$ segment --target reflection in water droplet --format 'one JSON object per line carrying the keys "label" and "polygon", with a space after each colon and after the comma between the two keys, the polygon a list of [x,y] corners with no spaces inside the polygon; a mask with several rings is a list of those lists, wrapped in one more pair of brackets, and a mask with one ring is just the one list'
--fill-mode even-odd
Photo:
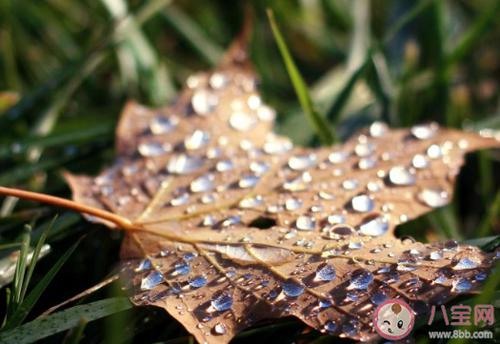
{"label": "reflection in water droplet", "polygon": [[184,262],[179,263],[175,264],[174,271],[175,275],[187,275],[191,270],[191,269],[188,263]]}
{"label": "reflection in water droplet", "polygon": [[215,299],[211,300],[211,307],[215,310],[213,311],[222,312],[228,310],[232,307],[233,303],[233,298],[229,295],[223,293],[216,297]]}
{"label": "reflection in water droplet", "polygon": [[313,154],[310,154],[306,155],[292,156],[288,161],[288,165],[291,169],[296,170],[303,170],[308,169],[316,165],[316,156]]}
{"label": "reflection in water droplet", "polygon": [[422,189],[418,195],[418,199],[426,205],[433,208],[441,207],[447,204],[449,200],[449,196],[447,192],[441,189]]}
{"label": "reflection in water droplet", "polygon": [[416,178],[414,173],[405,167],[403,166],[395,166],[390,169],[389,174],[389,180],[393,185],[402,186],[407,186],[415,184]]}
{"label": "reflection in water droplet", "polygon": [[289,139],[283,138],[278,139],[274,139],[266,142],[263,149],[265,153],[272,155],[278,155],[287,152],[293,148],[293,144],[292,143]]}
{"label": "reflection in water droplet", "polygon": [[163,282],[164,278],[162,274],[161,273],[157,271],[153,271],[141,280],[141,287],[140,285],[141,290],[148,290],[152,289],[156,286]]}
{"label": "reflection in water droplet", "polygon": [[304,172],[302,175],[290,181],[284,183],[283,185],[283,189],[290,191],[301,191],[307,189],[308,185],[312,180],[312,176],[308,172]]}
{"label": "reflection in water droplet", "polygon": [[238,224],[241,222],[241,217],[236,215],[232,216],[230,216],[224,220],[222,221],[221,226],[223,227],[227,227]]}
{"label": "reflection in water droplet", "polygon": [[444,285],[446,283],[447,279],[444,275],[440,275],[432,281],[433,284],[437,284]]}
{"label": "reflection in water droplet", "polygon": [[374,204],[373,200],[367,195],[365,194],[361,194],[356,196],[351,199],[351,205],[353,210],[357,212],[368,212],[373,210],[374,208]]}
{"label": "reflection in water droplet", "polygon": [[358,270],[352,277],[349,286],[346,288],[349,290],[355,289],[358,290],[366,290],[368,287],[373,281],[373,274],[370,272],[366,270]]}
{"label": "reflection in water droplet", "polygon": [[336,276],[336,272],[334,267],[328,264],[327,264],[317,270],[315,274],[314,281],[323,281],[327,282],[328,281],[332,281]]}
{"label": "reflection in water droplet", "polygon": [[213,333],[216,335],[223,335],[225,334],[227,330],[225,325],[221,323],[217,323],[214,327],[213,329]]}
{"label": "reflection in water droplet", "polygon": [[150,130],[154,135],[158,135],[167,133],[174,129],[175,127],[178,123],[178,119],[175,117],[167,117],[157,116],[151,121],[150,126]]}
{"label": "reflection in water droplet", "polygon": [[222,73],[216,72],[210,76],[209,83],[209,85],[214,89],[220,89],[226,86],[228,79],[226,75]]}
{"label": "reflection in water droplet", "polygon": [[199,288],[204,287],[207,283],[207,279],[205,276],[199,275],[189,280],[189,285],[193,288]]}
{"label": "reflection in water droplet", "polygon": [[467,257],[464,257],[460,259],[453,268],[453,270],[462,270],[473,269],[479,266],[479,263]]}
{"label": "reflection in water droplet", "polygon": [[455,280],[452,282],[452,291],[459,293],[461,293],[469,291],[471,288],[472,290],[472,283],[466,279],[464,278],[460,278]]}
{"label": "reflection in water droplet", "polygon": [[303,231],[310,231],[314,230],[316,225],[316,221],[315,218],[309,216],[303,215],[302,215],[297,218],[296,223],[296,228]]}
{"label": "reflection in water droplet", "polygon": [[183,260],[185,260],[187,262],[192,261],[197,255],[197,254],[192,252],[188,252],[183,255]]}
{"label": "reflection in water droplet", "polygon": [[377,216],[375,217],[369,217],[364,223],[359,226],[359,232],[364,235],[371,236],[378,236],[382,235],[386,233],[389,227],[389,222],[385,216]]}
{"label": "reflection in water droplet", "polygon": [[332,301],[327,299],[320,299],[319,304],[319,308],[322,309],[327,308],[331,306],[332,306]]}
{"label": "reflection in water droplet", "polygon": [[290,279],[286,281],[282,284],[282,289],[285,295],[289,297],[297,297],[304,293],[304,286]]}
{"label": "reflection in water droplet", "polygon": [[189,156],[185,154],[178,154],[180,155],[175,155],[171,157],[168,163],[167,168],[168,172],[175,174],[186,174],[191,173],[199,169],[203,165],[203,161],[201,158],[194,156]]}
{"label": "reflection in water droplet", "polygon": [[255,208],[263,204],[263,201],[262,196],[258,195],[254,197],[249,197],[242,199],[239,203],[239,207],[248,209],[249,208]]}

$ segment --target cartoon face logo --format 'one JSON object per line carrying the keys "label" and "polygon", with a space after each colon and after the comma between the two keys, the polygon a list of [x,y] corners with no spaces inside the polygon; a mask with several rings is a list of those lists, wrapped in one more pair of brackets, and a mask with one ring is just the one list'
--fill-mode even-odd
{"label": "cartoon face logo", "polygon": [[415,319],[415,316],[413,311],[407,303],[398,299],[392,299],[386,301],[377,307],[375,313],[374,326],[379,335],[386,339],[393,340],[398,340],[407,337],[413,328]]}

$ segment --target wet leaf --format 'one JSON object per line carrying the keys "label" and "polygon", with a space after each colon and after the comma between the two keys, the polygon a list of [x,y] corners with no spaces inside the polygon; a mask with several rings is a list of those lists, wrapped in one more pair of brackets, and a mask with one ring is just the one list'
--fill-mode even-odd
{"label": "wet leaf", "polygon": [[256,89],[256,78],[248,59],[243,39],[233,43],[218,69],[189,77],[185,88],[173,106],[153,109],[131,102],[126,106],[117,129],[117,162],[97,177],[67,175],[76,202],[86,206],[87,212],[100,216],[89,219],[115,227],[117,223],[127,231],[121,252],[124,265],[122,276],[134,304],[162,307],[187,328],[199,342],[226,343],[237,333],[263,319],[295,316],[317,330],[358,340],[368,340],[377,336],[371,324],[375,307],[387,298],[404,298],[418,314],[427,312],[429,305],[443,302],[459,294],[478,290],[496,256],[469,245],[460,245],[454,241],[427,244],[395,238],[394,227],[450,202],[454,181],[467,151],[500,145],[498,133],[486,130],[478,134],[442,128],[433,123],[406,129],[390,129],[378,121],[342,145],[312,149],[294,147],[289,139],[272,133],[275,111],[265,104]]}

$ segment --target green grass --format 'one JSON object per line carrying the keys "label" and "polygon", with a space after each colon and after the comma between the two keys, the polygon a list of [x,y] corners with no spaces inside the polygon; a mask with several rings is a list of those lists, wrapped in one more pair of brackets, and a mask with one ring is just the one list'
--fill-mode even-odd
{"label": "green grass", "polygon": [[[499,77],[500,73],[500,2],[495,0],[459,1],[421,0],[359,0],[263,1],[249,2],[255,25],[250,54],[260,76],[263,98],[278,110],[277,131],[290,137],[298,144],[313,146],[343,139],[374,120],[383,120],[394,126],[406,126],[431,120],[450,126],[479,130],[486,127],[500,129]],[[245,8],[240,2],[216,1],[123,0],[115,1],[21,1],[7,0],[0,3],[0,183],[66,197],[71,195],[60,174],[64,170],[93,175],[113,161],[113,129],[126,100],[132,98],[154,107],[173,100],[189,73],[215,67],[223,52],[242,27]],[[152,308],[132,308],[116,282],[45,318],[37,318],[42,312],[105,279],[118,264],[121,234],[87,222],[74,213],[61,212],[53,222],[57,210],[30,202],[0,199],[0,258],[16,250],[21,250],[13,283],[2,289],[0,312],[5,320],[0,335],[0,341],[32,342],[44,338],[47,343],[108,342],[116,343],[143,342],[187,343],[192,340],[180,325],[162,311]],[[499,159],[498,152],[482,152],[466,158],[468,163],[459,177],[453,204],[398,229],[400,233],[422,240],[454,239],[479,245],[491,250],[499,246],[500,222]],[[271,340],[281,343],[298,342],[326,342],[334,340],[317,332],[304,332],[305,325],[289,319],[242,332],[234,341],[240,343]],[[498,302],[498,279],[491,280],[480,302]],[[36,257],[44,242],[51,246],[51,253],[40,261]],[[426,326],[416,330],[417,342],[426,342]],[[27,262],[28,252],[35,252],[36,266]],[[268,21],[267,10],[272,10],[275,20]]]}

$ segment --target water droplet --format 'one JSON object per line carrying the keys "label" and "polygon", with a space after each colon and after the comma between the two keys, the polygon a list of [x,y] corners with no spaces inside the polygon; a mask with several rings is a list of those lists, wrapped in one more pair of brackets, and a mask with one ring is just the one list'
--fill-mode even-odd
{"label": "water droplet", "polygon": [[461,293],[469,291],[471,288],[472,290],[472,283],[466,279],[464,278],[460,278],[455,280],[452,282],[452,291],[459,293]]}
{"label": "water droplet", "polygon": [[427,156],[432,159],[436,159],[440,158],[443,154],[441,147],[435,144],[431,144],[433,145],[429,146],[426,152]]}
{"label": "water droplet", "polygon": [[189,285],[193,288],[199,288],[204,287],[207,283],[207,279],[205,276],[199,275],[189,280]]}
{"label": "water droplet", "polygon": [[232,307],[233,303],[233,299],[230,295],[223,293],[220,294],[220,295],[215,298],[211,300],[211,307],[214,311],[221,312],[228,310]]}
{"label": "water droplet", "polygon": [[322,309],[327,308],[331,306],[332,306],[332,301],[327,299],[320,299],[319,304],[319,308]]}
{"label": "water droplet", "polygon": [[393,185],[402,186],[407,186],[415,184],[416,178],[414,173],[410,170],[403,166],[395,166],[390,169],[389,174],[389,180]]}
{"label": "water droplet", "polygon": [[191,102],[192,107],[196,114],[204,116],[214,111],[218,103],[218,97],[212,92],[205,89],[200,89],[195,91],[192,97]]}
{"label": "water droplet", "polygon": [[291,169],[296,170],[305,170],[310,168],[316,165],[316,156],[313,154],[310,154],[306,155],[292,156],[288,161],[288,165]]}
{"label": "water droplet", "polygon": [[418,139],[421,140],[426,140],[431,138],[434,137],[437,131],[438,127],[435,123],[431,123],[431,124],[413,126],[410,130],[413,136]]}
{"label": "water droplet", "polygon": [[359,227],[359,232],[364,235],[371,236],[379,236],[385,234],[389,228],[389,222],[385,216],[378,216],[374,217],[370,217],[363,222]]}
{"label": "water droplet", "polygon": [[152,264],[150,260],[149,259],[145,259],[141,261],[138,266],[135,270],[137,272],[146,271],[144,270],[149,270],[152,268]]}
{"label": "water droplet", "polygon": [[343,215],[339,214],[332,214],[334,215],[329,215],[327,218],[327,222],[330,224],[334,225],[335,224],[341,224],[345,223],[345,218]]}
{"label": "water droplet", "polygon": [[412,162],[412,166],[415,168],[420,169],[424,169],[428,167],[429,166],[429,162],[425,155],[419,154],[417,154],[413,157]]}
{"label": "water droplet", "polygon": [[281,139],[274,138],[274,139],[266,142],[263,149],[265,153],[272,155],[277,155],[282,154],[287,152],[293,148],[293,146],[292,142],[288,139],[284,138],[279,138]]}
{"label": "water droplet", "polygon": [[440,275],[432,281],[433,284],[437,284],[444,285],[446,283],[447,279],[444,275]]}
{"label": "water droplet", "polygon": [[362,170],[365,170],[370,169],[375,167],[377,163],[377,159],[373,157],[367,157],[365,158],[361,158],[358,163],[358,168]]}
{"label": "water droplet", "polygon": [[234,167],[234,165],[232,161],[230,160],[220,160],[222,161],[218,161],[216,165],[216,170],[219,172],[225,172],[233,169]]}
{"label": "water droplet", "polygon": [[254,197],[249,197],[242,199],[239,203],[239,207],[244,208],[255,208],[263,204],[263,201],[262,196],[258,195]]}
{"label": "water droplet", "polygon": [[214,226],[217,222],[215,218],[211,215],[206,215],[208,216],[205,216],[202,222],[202,225],[205,226],[210,227]]}
{"label": "water droplet", "polygon": [[449,200],[449,196],[447,192],[441,189],[422,189],[418,195],[418,199],[426,205],[433,208],[441,207],[447,204]]}
{"label": "water droplet", "polygon": [[488,277],[487,273],[483,272],[480,272],[478,273],[474,276],[474,279],[477,281],[482,281],[486,280],[487,276]]}
{"label": "water droplet", "polygon": [[149,126],[150,130],[154,135],[158,135],[167,133],[171,131],[175,128],[178,123],[178,121],[177,117],[168,117],[156,116],[151,122]]}
{"label": "water droplet", "polygon": [[333,321],[329,321],[325,323],[324,327],[325,331],[330,332],[336,332],[334,331],[338,328],[337,327],[336,323]]}
{"label": "water droplet", "polygon": [[429,259],[432,260],[439,260],[443,258],[443,256],[441,252],[439,251],[434,251],[429,254]]}
{"label": "water droplet", "polygon": [[241,188],[252,188],[256,186],[259,181],[260,178],[258,176],[252,175],[248,175],[246,176],[245,176],[239,180],[238,185]]}
{"label": "water droplet", "polygon": [[302,207],[303,203],[300,199],[292,198],[285,200],[285,206],[286,210],[292,211],[297,210]]}
{"label": "water droplet", "polygon": [[180,154],[178,155],[174,155],[169,161],[167,167],[168,172],[175,174],[188,174],[194,172],[200,168],[203,164],[203,160],[201,158],[194,156],[189,156],[185,154]]}
{"label": "water droplet", "polygon": [[201,130],[195,130],[192,134],[185,138],[184,143],[185,148],[189,150],[194,150],[199,149],[203,147],[208,143],[210,139],[210,135],[206,132]]}
{"label": "water droplet", "polygon": [[222,221],[221,226],[224,227],[229,227],[233,225],[239,224],[241,221],[241,217],[236,215],[234,216],[230,216],[226,218],[226,219]]}
{"label": "water droplet", "polygon": [[197,178],[190,183],[190,187],[191,191],[195,193],[202,192],[206,192],[213,189],[214,187],[214,176],[210,174],[208,175],[204,175]]}
{"label": "water droplet", "polygon": [[289,297],[297,297],[304,293],[304,286],[290,279],[286,281],[282,284],[282,289],[285,295]]}
{"label": "water droplet", "polygon": [[312,180],[312,176],[308,172],[304,172],[302,175],[290,181],[284,183],[283,185],[283,189],[290,191],[302,191],[307,189],[308,185]]}
{"label": "water droplet", "polygon": [[168,150],[166,149],[162,143],[161,143],[153,141],[149,142],[144,142],[139,144],[138,147],[138,152],[144,157],[154,157],[159,156],[166,153]]}
{"label": "water droplet", "polygon": [[250,164],[250,170],[256,174],[256,175],[260,176],[267,172],[269,169],[269,164],[268,164],[265,162],[259,161],[261,162],[258,162],[255,161]]}
{"label": "water droplet", "polygon": [[387,295],[381,291],[377,291],[372,295],[371,300],[375,305],[379,305],[381,304],[388,299]]}
{"label": "water droplet", "polygon": [[213,329],[213,333],[216,335],[223,335],[225,334],[227,330],[225,325],[221,323],[216,323]]}
{"label": "water droplet", "polygon": [[303,215],[302,215],[297,218],[296,223],[296,228],[303,231],[310,231],[314,230],[316,225],[316,221],[315,218],[309,216]]}
{"label": "water droplet", "polygon": [[228,81],[228,80],[227,76],[222,73],[216,72],[210,76],[209,82],[210,86],[214,89],[221,89],[225,87],[227,85]]}
{"label": "water droplet", "polygon": [[359,143],[356,145],[354,150],[356,155],[360,157],[366,157],[370,155],[374,152],[375,148],[375,146],[373,143],[369,143],[365,142],[367,143]]}
{"label": "water droplet", "polygon": [[187,193],[182,193],[182,194],[170,200],[170,204],[173,206],[178,206],[187,204],[189,200],[189,194]]}
{"label": "water droplet", "polygon": [[364,194],[361,194],[356,196],[351,199],[351,206],[354,211],[359,212],[368,212],[373,210],[375,205],[374,202],[368,195]]}
{"label": "water droplet", "polygon": [[184,262],[179,263],[175,264],[174,269],[174,274],[177,275],[187,275],[191,270],[191,269],[188,263]]}
{"label": "water droplet", "polygon": [[358,180],[354,179],[347,179],[342,182],[342,187],[346,190],[353,190],[357,188],[359,184]]}
{"label": "water droplet", "polygon": [[359,271],[355,272],[351,278],[350,285],[346,288],[349,290],[355,289],[358,290],[366,290],[368,287],[373,281],[373,274],[370,272],[366,270],[357,270]]}
{"label": "water droplet", "polygon": [[336,271],[334,267],[328,264],[326,264],[318,269],[315,274],[314,281],[324,281],[326,282],[334,280],[336,276]]}
{"label": "water droplet", "polygon": [[156,286],[163,282],[164,278],[162,274],[157,271],[153,271],[150,273],[145,277],[141,280],[141,287],[140,285],[141,290],[150,290],[154,288]]}
{"label": "water droplet", "polygon": [[453,268],[453,270],[464,270],[477,268],[480,264],[477,262],[467,257],[464,257],[460,259]]}
{"label": "water droplet", "polygon": [[252,129],[256,126],[257,122],[257,118],[253,115],[248,113],[237,111],[239,112],[235,112],[230,116],[229,123],[232,128],[238,131],[247,131]]}
{"label": "water droplet", "polygon": [[381,137],[388,132],[388,128],[387,124],[384,123],[379,121],[375,121],[377,122],[372,123],[370,127],[369,128],[369,132],[372,137],[377,137],[375,138]]}
{"label": "water droplet", "polygon": [[352,250],[357,250],[362,248],[363,246],[364,245],[360,242],[355,242],[351,241],[351,243],[350,241],[347,247]]}
{"label": "water droplet", "polygon": [[333,164],[338,164],[343,162],[347,159],[349,155],[347,152],[341,151],[335,151],[337,152],[333,152],[329,155],[328,160]]}

